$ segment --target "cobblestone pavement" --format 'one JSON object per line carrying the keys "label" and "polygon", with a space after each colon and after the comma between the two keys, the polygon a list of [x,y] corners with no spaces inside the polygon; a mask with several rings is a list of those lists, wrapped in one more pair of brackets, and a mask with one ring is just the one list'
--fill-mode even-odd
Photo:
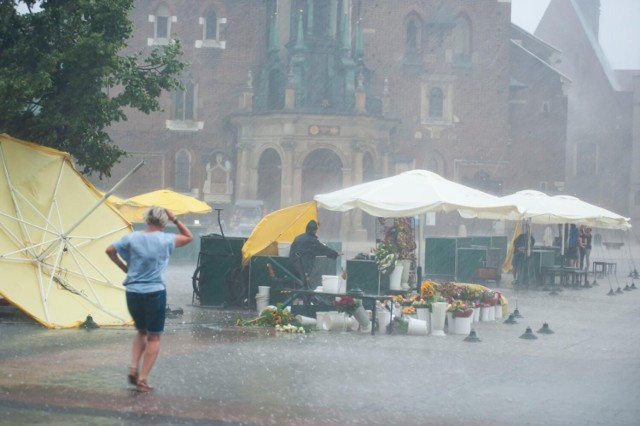
{"label": "cobblestone pavement", "polygon": [[[511,313],[516,306],[523,316],[515,326],[498,321],[475,323],[480,343],[466,343],[463,336],[392,336],[353,332],[316,332],[303,335],[281,335],[266,329],[233,327],[236,316],[252,317],[253,312],[220,310],[191,306],[190,265],[172,266],[168,274],[169,302],[184,308],[184,315],[168,321],[159,358],[149,380],[156,388],[151,394],[138,394],[125,383],[131,341],[135,331],[129,328],[46,330],[19,313],[0,315],[0,425],[35,424],[66,425],[193,424],[220,425],[394,425],[456,424],[475,425],[640,425],[639,396],[640,352],[640,291],[626,291],[613,297],[605,294],[631,282],[626,275],[634,264],[619,262],[618,275],[599,278],[599,286],[588,289],[566,289],[555,297],[544,291],[512,289],[506,279],[500,289],[509,300]],[[536,332],[546,322],[556,334],[539,336],[536,340],[519,339],[529,325]]]}

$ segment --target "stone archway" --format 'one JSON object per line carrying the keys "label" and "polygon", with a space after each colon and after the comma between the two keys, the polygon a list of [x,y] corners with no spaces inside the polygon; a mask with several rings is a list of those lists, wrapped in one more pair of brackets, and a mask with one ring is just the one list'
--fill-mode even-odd
{"label": "stone archway", "polygon": [[281,174],[282,168],[282,164],[280,156],[276,150],[272,148],[268,148],[261,154],[258,167],[257,198],[263,201],[266,209],[270,212],[281,208],[281,184],[282,178]]}
{"label": "stone archway", "polygon": [[[343,165],[338,155],[328,149],[317,149],[308,154],[304,160],[302,170],[301,201],[304,202],[312,200],[314,195],[333,191],[342,188],[343,184]],[[340,235],[341,213],[327,211],[320,209],[318,213],[321,226],[321,232],[322,240],[327,241],[337,241]]]}

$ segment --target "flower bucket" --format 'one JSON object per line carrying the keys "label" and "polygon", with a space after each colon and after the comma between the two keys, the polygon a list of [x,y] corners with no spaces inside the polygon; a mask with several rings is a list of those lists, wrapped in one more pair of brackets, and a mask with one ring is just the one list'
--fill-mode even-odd
{"label": "flower bucket", "polygon": [[462,334],[467,335],[470,333],[471,329],[472,316],[467,317],[456,317],[454,323],[453,334]]}
{"label": "flower bucket", "polygon": [[447,326],[446,328],[449,333],[453,333],[454,327],[455,319],[453,315],[453,312],[447,312]]}
{"label": "flower bucket", "polygon": [[502,311],[502,305],[500,304],[496,304],[494,308],[495,308],[495,319],[498,320],[502,319],[503,318]]}
{"label": "flower bucket", "polygon": [[267,294],[266,296],[256,295],[256,311],[260,313],[262,313],[263,310],[269,306],[269,297]]}
{"label": "flower bucket", "polygon": [[488,308],[489,321],[495,321],[496,317],[495,316],[495,305]]}
{"label": "flower bucket", "polygon": [[393,270],[390,275],[390,290],[398,291],[402,291],[402,285],[401,281],[403,270],[403,265],[401,264],[396,264],[395,268]]}
{"label": "flower bucket", "polygon": [[314,318],[304,316],[300,315],[296,315],[295,319],[296,318],[302,325],[315,325],[317,324],[317,320]]}
{"label": "flower bucket", "polygon": [[429,317],[430,311],[428,307],[416,307],[416,313],[417,319],[428,321]]}
{"label": "flower bucket", "polygon": [[342,331],[346,330],[348,324],[346,315],[342,313],[335,312],[331,312],[324,315],[323,322],[323,330],[330,331]]}
{"label": "flower bucket", "polygon": [[481,307],[477,306],[475,308],[474,306],[473,321],[474,322],[478,322],[480,321]]}
{"label": "flower bucket", "polygon": [[370,325],[369,315],[362,305],[359,305],[355,310],[353,315],[354,317],[357,321],[360,326],[361,329],[367,329],[369,328],[371,324]]}
{"label": "flower bucket", "polygon": [[437,302],[433,304],[433,310],[431,326],[431,336],[444,336],[446,335],[444,331],[446,315],[446,311],[449,303],[443,302]]}
{"label": "flower bucket", "polygon": [[376,314],[377,318],[376,317],[378,324],[378,330],[382,332],[386,330],[386,327],[390,324],[391,320],[391,313],[386,309],[382,309],[384,310],[377,310]]}
{"label": "flower bucket", "polygon": [[411,270],[411,260],[404,259],[399,261],[398,260],[398,265],[402,265],[403,269],[402,271],[401,282],[401,287],[404,289],[410,289],[409,278]]}
{"label": "flower bucket", "polygon": [[323,323],[325,315],[329,314],[330,312],[323,311],[319,312],[317,310],[316,315],[316,329],[321,330],[323,330]]}
{"label": "flower bucket", "polygon": [[270,292],[270,287],[268,286],[258,286],[258,295],[266,295],[268,298],[268,296]]}
{"label": "flower bucket", "polygon": [[483,307],[485,306],[481,307],[481,312],[480,321],[490,321],[490,312],[494,312],[494,308],[495,309],[493,306]]}
{"label": "flower bucket", "polygon": [[277,242],[278,251],[278,255],[281,257],[289,257],[290,252],[291,242]]}
{"label": "flower bucket", "polygon": [[412,335],[427,335],[428,329],[427,322],[419,319],[409,318],[408,321],[408,327],[407,334]]}
{"label": "flower bucket", "polygon": [[340,283],[340,277],[336,275],[322,275],[322,287],[324,293],[330,293],[335,294],[339,293]]}

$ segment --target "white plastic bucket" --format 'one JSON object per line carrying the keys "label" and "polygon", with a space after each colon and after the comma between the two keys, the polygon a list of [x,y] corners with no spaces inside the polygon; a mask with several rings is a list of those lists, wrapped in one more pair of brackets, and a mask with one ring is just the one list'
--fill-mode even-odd
{"label": "white plastic bucket", "polygon": [[384,309],[385,310],[378,310],[376,313],[378,325],[380,331],[383,332],[385,331],[387,326],[390,324],[391,318],[391,314],[388,310]]}
{"label": "white plastic bucket", "polygon": [[470,334],[471,328],[472,316],[468,317],[456,317],[454,323],[454,329],[453,334],[461,334],[466,335]]}
{"label": "white plastic bucket", "polygon": [[334,312],[330,312],[332,313],[325,314],[323,320],[323,330],[330,331],[340,330],[341,331],[346,329],[347,325],[347,320],[346,316],[342,313]]}
{"label": "white plastic bucket", "polygon": [[403,266],[401,263],[397,263],[390,275],[390,290],[399,291],[403,290],[402,289],[401,281],[403,270]]}
{"label": "white plastic bucket", "polygon": [[296,315],[296,319],[303,325],[315,325],[317,324],[317,320],[314,318],[304,316],[300,315]]}
{"label": "white plastic bucket", "polygon": [[278,255],[281,257],[288,257],[290,253],[291,242],[277,242],[278,250]]}
{"label": "white plastic bucket", "polygon": [[269,306],[269,300],[268,298],[256,297],[256,311],[260,313],[261,314],[266,307]]}
{"label": "white plastic bucket", "polygon": [[427,335],[428,330],[427,325],[427,321],[412,318],[408,318],[408,335]]}
{"label": "white plastic bucket", "polygon": [[340,283],[340,277],[336,275],[322,275],[322,287],[324,293],[331,293],[335,294],[339,293]]}
{"label": "white plastic bucket", "polygon": [[258,286],[258,295],[266,295],[268,298],[270,291],[270,287],[268,286]]}

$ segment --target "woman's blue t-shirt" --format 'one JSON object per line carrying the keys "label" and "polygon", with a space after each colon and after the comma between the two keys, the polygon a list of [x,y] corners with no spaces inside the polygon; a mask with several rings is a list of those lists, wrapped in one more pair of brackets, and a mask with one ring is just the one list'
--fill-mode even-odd
{"label": "woman's blue t-shirt", "polygon": [[127,276],[124,282],[127,292],[146,293],[165,290],[164,275],[171,255],[175,247],[176,235],[159,231],[153,232],[146,232],[138,231],[125,236],[113,244],[121,258],[126,262],[128,269]]}

